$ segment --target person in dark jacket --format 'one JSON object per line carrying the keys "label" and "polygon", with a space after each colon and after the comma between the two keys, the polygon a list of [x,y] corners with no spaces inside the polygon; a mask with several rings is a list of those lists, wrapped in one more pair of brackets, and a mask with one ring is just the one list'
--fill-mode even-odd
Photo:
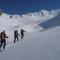
{"label": "person in dark jacket", "polygon": [[[4,38],[8,38],[6,35],[5,31],[3,31],[2,33],[1,31],[0,37],[1,41],[0,48],[1,50],[2,45],[3,45],[3,49],[5,49],[6,43],[6,39]],[[4,43],[5,44],[3,44],[3,43]]]}
{"label": "person in dark jacket", "polygon": [[16,38],[18,42],[18,31],[16,29],[14,32],[14,44],[16,42]]}
{"label": "person in dark jacket", "polygon": [[21,40],[24,36],[24,31],[25,33],[24,29],[21,29]]}

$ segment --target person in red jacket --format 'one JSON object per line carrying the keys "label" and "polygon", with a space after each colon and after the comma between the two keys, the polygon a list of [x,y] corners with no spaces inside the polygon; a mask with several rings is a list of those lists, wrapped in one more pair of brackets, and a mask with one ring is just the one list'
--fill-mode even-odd
{"label": "person in red jacket", "polygon": [[[2,33],[1,31],[1,36],[0,37],[1,41],[0,48],[1,50],[2,45],[3,45],[3,49],[5,49],[6,43],[6,39],[4,38],[8,38],[6,35],[5,31],[3,31]],[[5,44],[3,44],[3,43],[4,43]]]}

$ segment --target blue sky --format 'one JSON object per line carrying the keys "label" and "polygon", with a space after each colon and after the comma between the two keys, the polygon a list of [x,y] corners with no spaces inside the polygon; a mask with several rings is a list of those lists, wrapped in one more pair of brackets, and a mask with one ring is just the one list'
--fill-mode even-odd
{"label": "blue sky", "polygon": [[20,13],[20,14],[28,12],[40,11],[38,10],[42,9],[48,9],[46,10],[59,9],[60,7],[60,0],[0,0],[0,8],[7,13],[12,14],[16,14]]}

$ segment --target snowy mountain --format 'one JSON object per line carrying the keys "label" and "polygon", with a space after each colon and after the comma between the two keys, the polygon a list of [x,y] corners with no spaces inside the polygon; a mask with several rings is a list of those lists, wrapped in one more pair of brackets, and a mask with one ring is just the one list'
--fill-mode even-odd
{"label": "snowy mountain", "polygon": [[[58,14],[60,11],[59,9],[57,10],[48,11],[43,9],[39,12],[29,13],[28,15],[28,13],[21,16],[22,15],[12,15],[11,14],[12,18],[9,17],[11,16],[5,13],[1,15],[3,16],[0,16],[0,27],[1,28],[0,31],[2,30],[6,30],[4,29],[9,30],[18,29],[19,26],[19,28],[23,28],[27,31],[30,31],[31,32],[35,30],[36,31],[40,30],[38,29],[44,29],[41,27],[37,25],[43,22],[51,19],[57,16],[58,16]],[[1,26],[3,26],[2,28]]]}
{"label": "snowy mountain", "polygon": [[[43,9],[39,11],[40,12],[29,13],[22,15],[10,15],[5,13],[1,15],[0,16],[0,32],[4,30],[5,30],[9,38],[7,40],[7,45],[5,51],[1,52],[0,53],[0,59],[3,60],[60,60],[60,9],[48,11]],[[10,45],[12,46],[7,46],[12,43],[13,43],[14,38],[13,34],[14,32],[14,30],[18,30],[19,34],[20,33],[20,29],[22,28],[26,31],[25,34],[24,38],[22,40],[19,35],[19,41],[15,44]]]}

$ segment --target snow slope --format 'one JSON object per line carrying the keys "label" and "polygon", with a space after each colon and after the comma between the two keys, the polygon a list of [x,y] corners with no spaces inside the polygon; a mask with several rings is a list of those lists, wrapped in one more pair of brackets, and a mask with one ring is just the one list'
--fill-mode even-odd
{"label": "snow slope", "polygon": [[[23,28],[25,31],[26,29],[25,37],[21,40],[19,36],[19,42],[18,42],[15,44],[13,44],[5,49],[4,51],[0,52],[0,60],[60,60],[60,19],[59,21],[60,15],[59,16],[60,11],[59,9],[57,10],[48,11],[46,10],[42,10],[39,12],[31,13],[23,15],[22,14],[22,18],[21,15],[12,15],[12,18],[10,18],[10,15],[6,14],[2,14],[4,15],[0,16],[0,32],[3,30],[5,30],[9,38],[7,40],[7,46],[13,42],[13,31],[17,29],[18,29],[19,34],[20,33],[20,29]],[[52,20],[53,22],[53,23],[51,22]],[[49,27],[48,25],[49,22]],[[48,20],[48,24],[47,22]],[[50,28],[51,27],[53,28]]]}
{"label": "snow slope", "polygon": [[24,38],[23,40],[19,39],[19,42],[7,48],[6,49],[4,52],[0,52],[0,59],[3,60],[60,60],[60,26],[58,27],[57,27],[53,29],[46,31],[35,33],[31,34],[27,34]]}

